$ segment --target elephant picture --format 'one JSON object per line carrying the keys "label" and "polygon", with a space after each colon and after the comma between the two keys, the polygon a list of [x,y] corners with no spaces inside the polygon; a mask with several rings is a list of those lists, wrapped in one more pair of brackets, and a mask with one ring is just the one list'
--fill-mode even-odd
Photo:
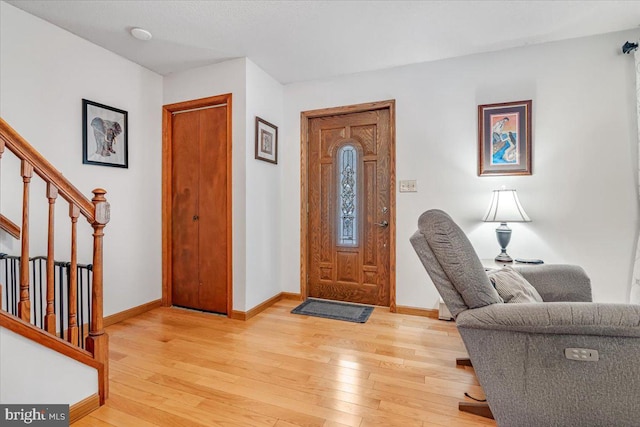
{"label": "elephant picture", "polygon": [[93,128],[96,144],[96,154],[105,157],[117,153],[113,150],[117,140],[117,136],[121,134],[122,128],[119,123],[103,119],[99,117],[95,117],[91,122],[91,127]]}
{"label": "elephant picture", "polygon": [[128,168],[128,137],[127,124],[128,112],[83,99],[83,163]]}

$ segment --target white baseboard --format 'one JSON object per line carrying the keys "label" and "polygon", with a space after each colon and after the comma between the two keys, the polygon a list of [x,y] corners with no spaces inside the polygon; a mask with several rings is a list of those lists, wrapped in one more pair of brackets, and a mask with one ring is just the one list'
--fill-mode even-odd
{"label": "white baseboard", "polygon": [[443,320],[453,320],[453,317],[450,312],[443,300],[441,297],[439,300],[438,319]]}

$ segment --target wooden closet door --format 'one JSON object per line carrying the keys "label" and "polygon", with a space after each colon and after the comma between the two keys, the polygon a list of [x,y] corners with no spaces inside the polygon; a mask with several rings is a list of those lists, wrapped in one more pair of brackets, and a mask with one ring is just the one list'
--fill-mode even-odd
{"label": "wooden closet door", "polygon": [[227,106],[200,110],[201,118],[199,172],[200,179],[199,194],[199,262],[200,286],[199,293],[200,309],[221,313],[227,312],[227,208],[227,169],[227,132],[226,126]]}
{"label": "wooden closet door", "polygon": [[174,114],[172,120],[173,146],[172,159],[173,165],[172,178],[173,182],[172,207],[172,267],[173,277],[172,300],[175,305],[194,308],[199,306],[199,250],[198,246],[199,238],[199,222],[195,219],[199,208],[199,176],[198,169],[193,167],[193,162],[199,158],[199,144],[200,114],[196,112]]}
{"label": "wooden closet door", "polygon": [[226,106],[176,113],[172,119],[172,169],[172,270],[173,274],[172,299],[174,305],[222,313],[227,312],[227,169],[227,149]]}

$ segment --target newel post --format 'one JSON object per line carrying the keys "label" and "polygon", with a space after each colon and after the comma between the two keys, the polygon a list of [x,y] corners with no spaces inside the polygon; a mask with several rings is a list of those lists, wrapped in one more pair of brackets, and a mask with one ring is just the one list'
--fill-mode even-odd
{"label": "newel post", "polygon": [[92,200],[95,209],[94,220],[92,226],[94,230],[93,235],[93,258],[91,308],[91,323],[89,333],[86,343],[87,350],[93,354],[94,359],[104,364],[104,393],[100,393],[101,404],[108,395],[108,337],[104,330],[103,321],[103,244],[104,228],[109,221],[110,217],[110,208],[109,204],[104,196],[107,192],[103,189],[93,189],[94,196]]}

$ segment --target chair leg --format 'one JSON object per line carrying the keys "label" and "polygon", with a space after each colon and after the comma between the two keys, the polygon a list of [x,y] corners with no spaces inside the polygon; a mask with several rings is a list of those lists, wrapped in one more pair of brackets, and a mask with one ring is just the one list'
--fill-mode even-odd
{"label": "chair leg", "polygon": [[465,412],[491,419],[494,419],[493,415],[487,403],[463,402],[459,402],[459,411]]}
{"label": "chair leg", "polygon": [[[459,402],[459,411],[465,412],[480,416],[491,419],[494,419],[493,415],[487,403],[475,402]],[[471,367],[473,366],[470,358],[456,358],[456,366],[467,366]]]}
{"label": "chair leg", "polygon": [[472,367],[472,364],[469,358],[456,358],[456,365],[459,366],[467,366]]}

